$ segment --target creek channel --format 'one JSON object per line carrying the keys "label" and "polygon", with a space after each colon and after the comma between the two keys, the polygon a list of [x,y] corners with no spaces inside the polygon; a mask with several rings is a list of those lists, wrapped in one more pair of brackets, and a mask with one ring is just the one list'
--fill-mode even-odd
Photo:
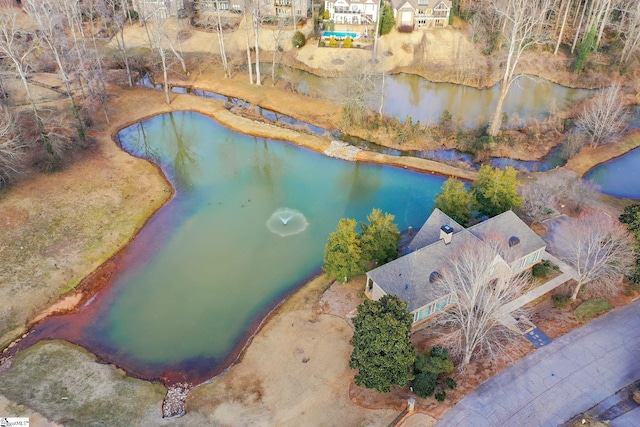
{"label": "creek channel", "polygon": [[[464,121],[466,127],[476,126],[487,120],[487,114],[495,104],[499,90],[499,84],[487,89],[480,89],[448,83],[434,83],[414,74],[393,74],[385,79],[385,102],[383,110],[385,114],[403,121],[410,115],[413,120],[422,118],[422,124],[436,124],[445,111],[451,112],[453,121]],[[343,133],[336,129],[322,128],[274,111],[253,105],[244,100],[209,91],[174,85],[171,89],[174,93],[185,93],[222,101],[234,107],[250,109],[270,122],[285,124],[316,135],[327,135],[366,150],[394,156],[407,156],[454,163],[464,163],[477,170],[481,164],[473,161],[475,155],[454,149],[427,150],[423,151],[395,149],[383,146]],[[521,123],[528,120],[545,118],[555,109],[578,101],[591,95],[593,90],[568,88],[543,79],[521,76],[512,87],[505,103],[505,114],[512,117],[512,122]],[[330,78],[323,78],[307,72],[279,65],[276,69],[276,78],[286,80],[300,94],[316,97],[330,97],[336,86]],[[485,162],[495,167],[511,166],[518,170],[529,172],[543,172],[563,165],[566,161],[562,156],[562,147],[560,144],[539,160],[528,161],[506,158],[490,158]],[[137,84],[161,90],[163,85],[154,83],[147,74]],[[270,75],[270,64],[263,67],[265,76]]]}

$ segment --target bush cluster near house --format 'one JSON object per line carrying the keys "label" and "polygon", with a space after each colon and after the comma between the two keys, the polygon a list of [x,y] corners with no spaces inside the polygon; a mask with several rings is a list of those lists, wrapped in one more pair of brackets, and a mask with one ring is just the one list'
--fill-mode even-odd
{"label": "bush cluster near house", "polygon": [[408,304],[395,295],[385,295],[378,301],[366,300],[357,307],[357,316],[353,319],[354,333],[351,342],[353,349],[350,359],[350,367],[359,371],[355,376],[355,383],[359,386],[375,389],[380,392],[389,392],[392,385],[404,387],[413,379],[412,367],[416,359],[415,351],[410,336],[413,317],[406,309]]}
{"label": "bush cluster near house", "polygon": [[483,165],[480,170],[478,180],[467,190],[462,182],[454,178],[450,178],[443,184],[441,193],[436,197],[435,206],[462,225],[467,225],[476,210],[481,214],[491,217],[522,205],[522,199],[516,190],[519,184],[514,167],[508,167],[503,170],[486,165]]}
{"label": "bush cluster near house", "polygon": [[559,267],[550,261],[548,260],[544,260],[539,263],[534,265],[532,269],[532,276],[535,278],[540,278],[544,279],[554,272],[559,270]]}
{"label": "bush cluster near house", "polygon": [[414,364],[414,371],[415,377],[413,381],[413,391],[420,397],[425,398],[435,394],[436,400],[443,401],[446,397],[445,387],[454,390],[457,386],[456,381],[447,375],[453,372],[454,368],[454,364],[450,358],[448,350],[444,347],[440,346],[434,346],[427,352],[418,355]]}
{"label": "bush cluster near house", "polygon": [[370,264],[383,264],[397,258],[399,250],[400,233],[397,226],[394,222],[394,216],[374,208],[367,218],[368,223],[360,223],[361,234],[357,230],[358,225],[356,219],[341,219],[338,224],[336,230],[330,234],[325,249],[323,270],[331,277],[345,283],[351,278],[365,272]]}

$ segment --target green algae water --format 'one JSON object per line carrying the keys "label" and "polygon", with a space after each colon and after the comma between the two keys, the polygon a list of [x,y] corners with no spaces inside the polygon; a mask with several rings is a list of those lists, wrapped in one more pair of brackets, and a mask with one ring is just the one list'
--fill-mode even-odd
{"label": "green algae water", "polygon": [[286,142],[253,137],[229,130],[211,118],[194,112],[179,112],[157,116],[121,131],[119,137],[122,147],[134,155],[152,160],[160,166],[175,188],[176,194],[151,220],[129,246],[124,256],[130,258],[116,275],[112,285],[101,295],[81,337],[74,340],[107,360],[145,378],[167,377],[169,371],[181,371],[189,379],[211,376],[226,367],[248,339],[248,334],[279,301],[321,268],[325,242],[341,217],[351,217],[363,222],[374,207],[394,214],[400,229],[419,228],[431,211],[435,196],[440,190],[444,178],[393,167],[336,160]]}

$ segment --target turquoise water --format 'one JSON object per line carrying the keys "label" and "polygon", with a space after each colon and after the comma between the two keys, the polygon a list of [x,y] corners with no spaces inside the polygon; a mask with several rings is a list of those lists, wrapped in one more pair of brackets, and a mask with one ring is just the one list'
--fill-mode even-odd
{"label": "turquoise water", "polygon": [[636,148],[620,157],[616,158],[597,166],[585,174],[584,178],[592,181],[600,186],[600,191],[607,194],[619,197],[624,197],[640,199],[640,148]]}
{"label": "turquoise water", "polygon": [[123,148],[135,155],[152,159],[160,165],[176,189],[175,197],[159,211],[128,248],[127,268],[119,272],[89,324],[81,343],[108,360],[144,377],[157,377],[172,369],[185,370],[191,363],[220,368],[246,339],[247,331],[279,300],[321,267],[325,242],[340,218],[351,217],[363,221],[374,206],[395,214],[400,229],[420,226],[429,214],[444,178],[391,167],[336,160],[286,142],[252,137],[231,131],[210,118],[194,112],[180,112],[155,117],[123,130],[119,136]]}
{"label": "turquoise water", "polygon": [[323,33],[323,37],[330,37],[343,38],[350,37],[353,39],[357,38],[357,33],[355,32],[349,32],[329,31],[324,31]]}

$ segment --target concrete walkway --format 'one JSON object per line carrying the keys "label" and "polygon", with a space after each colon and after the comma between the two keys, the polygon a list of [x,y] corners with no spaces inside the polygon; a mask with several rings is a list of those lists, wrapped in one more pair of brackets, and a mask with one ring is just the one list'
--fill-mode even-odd
{"label": "concrete walkway", "polygon": [[[619,390],[640,378],[640,299],[622,308],[606,314],[538,349],[531,354],[484,383],[476,390],[465,397],[435,425],[443,427],[490,427],[507,426],[530,427],[557,426],[613,395]],[[628,416],[640,415],[633,410]]]}
{"label": "concrete walkway", "polygon": [[507,314],[525,305],[560,286],[570,280],[577,280],[577,272],[567,264],[549,253],[545,251],[542,257],[544,260],[548,260],[557,265],[558,265],[562,274],[529,291],[523,295],[504,305],[499,309],[499,314]]}

